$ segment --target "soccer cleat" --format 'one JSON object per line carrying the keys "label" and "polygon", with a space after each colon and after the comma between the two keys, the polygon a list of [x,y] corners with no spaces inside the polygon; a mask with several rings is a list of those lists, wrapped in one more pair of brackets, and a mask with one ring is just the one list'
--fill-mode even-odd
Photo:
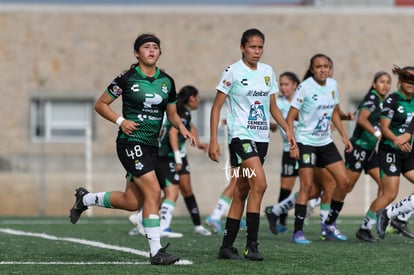
{"label": "soccer cleat", "polygon": [[165,229],[161,231],[161,237],[175,238],[179,238],[183,237],[183,234],[181,233],[175,232],[170,229],[172,228],[165,228]]}
{"label": "soccer cleat", "polygon": [[301,230],[297,231],[297,232],[293,234],[292,241],[297,244],[310,244],[311,242],[310,240],[306,239],[302,231]]}
{"label": "soccer cleat", "polygon": [[72,224],[76,224],[80,217],[83,211],[87,210],[89,208],[83,204],[83,197],[90,192],[84,188],[80,187],[79,188],[75,190],[75,202],[73,206],[70,210],[70,220]]}
{"label": "soccer cleat", "polygon": [[253,242],[246,246],[244,253],[244,257],[249,260],[258,261],[262,261],[264,258],[258,250],[258,243],[257,243],[253,241]]}
{"label": "soccer cleat", "polygon": [[382,209],[377,212],[377,222],[376,226],[377,230],[377,233],[380,238],[384,239],[385,235],[386,229],[389,223],[389,219],[386,212],[386,209]]}
{"label": "soccer cleat", "polygon": [[238,253],[237,249],[233,247],[228,248],[224,247],[220,247],[219,253],[218,255],[218,259],[226,259],[237,260],[241,260],[243,259]]}
{"label": "soccer cleat", "polygon": [[272,234],[277,235],[278,233],[277,226],[276,228],[278,218],[279,217],[272,212],[273,206],[269,206],[265,208],[265,211],[264,211],[268,221],[269,227],[270,230]]}
{"label": "soccer cleat", "polygon": [[330,240],[334,240],[345,241],[349,239],[345,236],[345,235],[341,233],[336,224],[337,223],[334,223],[330,225],[326,224],[326,228],[327,232],[326,239]]}
{"label": "soccer cleat", "polygon": [[373,236],[371,232],[372,231],[368,229],[364,229],[360,228],[359,229],[356,233],[356,237],[360,240],[368,242],[376,242],[376,240]]}
{"label": "soccer cleat", "polygon": [[137,214],[132,214],[129,216],[129,220],[135,227],[130,230],[128,234],[132,236],[135,235],[140,235],[144,236],[146,235],[141,221],[137,219]]}
{"label": "soccer cleat", "polygon": [[168,265],[173,264],[179,260],[181,258],[180,257],[172,255],[165,251],[167,250],[165,249],[169,246],[169,242],[165,247],[159,249],[156,255],[152,256],[151,254],[150,257],[150,263],[153,265]]}
{"label": "soccer cleat", "polygon": [[243,217],[240,221],[240,231],[244,231],[247,232],[247,226],[246,221]]}
{"label": "soccer cleat", "polygon": [[209,216],[205,218],[205,223],[213,228],[213,231],[214,233],[223,234],[223,231],[221,226],[221,222],[222,221],[213,219]]}
{"label": "soccer cleat", "polygon": [[414,239],[414,234],[411,232],[410,232],[406,221],[402,221],[397,218],[391,220],[391,226],[396,229],[398,233],[400,233],[404,236],[409,238]]}
{"label": "soccer cleat", "polygon": [[287,231],[288,231],[288,227],[280,224],[277,224],[276,229],[278,233],[283,233]]}
{"label": "soccer cleat", "polygon": [[194,227],[194,231],[192,231],[196,234],[204,236],[210,236],[212,233],[207,229],[205,227],[201,225]]}

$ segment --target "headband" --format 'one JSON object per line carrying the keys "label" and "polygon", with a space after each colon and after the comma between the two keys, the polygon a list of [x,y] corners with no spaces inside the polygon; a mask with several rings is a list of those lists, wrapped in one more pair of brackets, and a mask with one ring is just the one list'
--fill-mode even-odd
{"label": "headband", "polygon": [[152,36],[148,36],[146,37],[140,38],[135,41],[134,45],[134,49],[137,50],[144,44],[150,42],[152,42],[158,45],[159,48],[160,46],[160,40],[157,38]]}

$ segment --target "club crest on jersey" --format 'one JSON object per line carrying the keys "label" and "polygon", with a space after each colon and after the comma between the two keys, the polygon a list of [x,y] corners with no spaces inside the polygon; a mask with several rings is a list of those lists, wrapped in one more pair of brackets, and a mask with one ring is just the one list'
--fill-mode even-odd
{"label": "club crest on jersey", "polygon": [[332,91],[331,94],[332,95],[332,99],[335,99],[335,91]]}
{"label": "club crest on jersey", "polygon": [[270,76],[265,76],[264,78],[266,85],[270,87],[271,85],[270,79],[271,80]]}
{"label": "club crest on jersey", "polygon": [[162,86],[162,92],[165,94],[169,93],[168,92],[168,87],[166,83],[163,83]]}

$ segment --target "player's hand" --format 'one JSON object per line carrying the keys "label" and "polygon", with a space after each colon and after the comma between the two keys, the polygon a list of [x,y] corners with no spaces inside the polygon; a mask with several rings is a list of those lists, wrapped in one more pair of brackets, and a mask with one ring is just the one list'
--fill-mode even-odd
{"label": "player's hand", "polygon": [[208,150],[208,155],[210,159],[218,163],[221,156],[220,147],[217,142],[218,141],[210,141],[210,142]]}

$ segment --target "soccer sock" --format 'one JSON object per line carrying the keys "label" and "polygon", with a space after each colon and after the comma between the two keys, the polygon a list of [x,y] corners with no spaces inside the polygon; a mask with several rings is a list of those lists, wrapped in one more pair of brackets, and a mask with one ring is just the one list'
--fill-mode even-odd
{"label": "soccer sock", "polygon": [[155,256],[160,248],[162,248],[160,241],[160,236],[161,232],[160,227],[160,218],[158,215],[150,214],[148,218],[143,218],[143,225],[146,236],[146,239],[147,237],[150,248],[150,252],[152,256]]}
{"label": "soccer sock", "polygon": [[108,208],[112,208],[110,201],[110,196],[111,192],[101,192],[97,193],[90,193],[86,194],[83,198],[83,204],[86,206],[96,206]]}
{"label": "soccer sock", "polygon": [[[281,188],[280,191],[279,198],[278,202],[280,203],[281,202],[289,196],[291,192],[291,190],[283,188]],[[289,213],[282,213],[279,217],[280,224],[285,226],[286,225],[286,221],[288,214]]]}
{"label": "soccer sock", "polygon": [[296,231],[301,231],[303,230],[304,220],[306,216],[306,210],[307,206],[302,204],[295,204],[295,214],[294,229],[294,233],[298,232]]}
{"label": "soccer sock", "polygon": [[387,213],[388,217],[392,218],[404,213],[410,212],[414,211],[414,195],[411,195],[406,197],[400,201],[394,204],[387,208]]}
{"label": "soccer sock", "polygon": [[198,226],[202,224],[201,223],[199,211],[196,200],[193,194],[192,196],[186,197],[184,199],[185,203],[188,211],[192,220],[194,226]]}
{"label": "soccer sock", "polygon": [[221,195],[221,196],[217,203],[215,208],[210,216],[212,220],[220,220],[222,216],[226,213],[229,207],[232,199],[224,195]]}
{"label": "soccer sock", "polygon": [[257,242],[258,236],[259,227],[260,221],[260,215],[259,213],[255,213],[247,212],[246,214],[247,234],[247,241],[246,245],[248,246],[249,245],[253,242]]}
{"label": "soccer sock", "polygon": [[160,225],[162,231],[163,230],[170,227],[171,222],[176,203],[173,201],[165,199],[162,203],[161,206],[161,212],[160,210],[161,216],[161,221]]}
{"label": "soccer sock", "polygon": [[322,203],[320,205],[320,220],[322,225],[326,220],[329,214],[329,213],[331,206],[330,204]]}
{"label": "soccer sock", "polygon": [[278,204],[274,205],[272,211],[275,215],[279,216],[283,213],[286,213],[295,206],[296,199],[297,195],[297,191],[296,193],[292,194],[284,200]]}
{"label": "soccer sock", "polygon": [[331,225],[336,222],[337,217],[338,217],[341,210],[343,206],[344,202],[341,202],[333,200],[332,199],[331,208],[329,212],[328,217],[325,222],[325,224],[330,225]]}
{"label": "soccer sock", "polygon": [[239,230],[240,224],[240,220],[238,220],[227,217],[226,222],[223,239],[222,243],[222,247],[227,248],[231,248],[237,236],[237,234]]}
{"label": "soccer sock", "polygon": [[311,208],[315,208],[319,205],[321,204],[321,198],[319,197],[317,198],[316,198],[309,200],[309,205]]}
{"label": "soccer sock", "polygon": [[376,217],[376,213],[375,213],[370,210],[368,210],[361,224],[360,228],[362,229],[366,229],[371,230],[376,223],[377,219]]}

